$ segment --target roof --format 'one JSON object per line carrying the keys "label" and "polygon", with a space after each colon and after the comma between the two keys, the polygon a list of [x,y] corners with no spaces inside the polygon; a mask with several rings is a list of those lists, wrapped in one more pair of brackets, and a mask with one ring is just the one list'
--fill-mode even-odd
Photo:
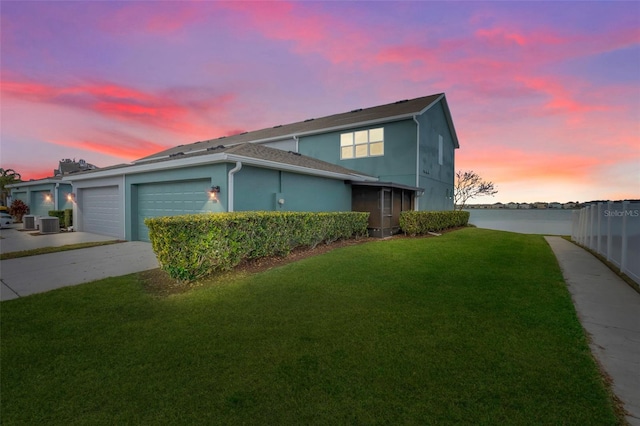
{"label": "roof", "polygon": [[251,143],[243,143],[238,145],[228,146],[219,145],[212,146],[207,149],[189,153],[174,154],[169,157],[165,156],[141,163],[123,164],[75,173],[64,177],[62,181],[73,181],[148,172],[154,170],[161,170],[189,166],[226,162],[240,162],[249,165],[280,170],[286,170],[298,173],[348,180],[363,181],[378,181],[376,177],[371,176],[330,163],[296,153]]}
{"label": "roof", "polygon": [[410,118],[415,115],[421,114],[442,99],[445,103],[445,108],[456,146],[457,146],[457,138],[455,134],[444,94],[440,93],[408,100],[403,100],[388,104],[363,109],[359,109],[319,118],[311,118],[303,121],[234,135],[177,146],[143,158],[135,162],[142,162],[179,153],[187,154],[191,152],[204,150],[222,144],[227,146],[246,142],[259,143],[280,140],[345,128],[382,122],[395,121]]}
{"label": "roof", "polygon": [[36,180],[22,181],[11,184],[4,186],[7,188],[16,188],[32,186],[40,185],[45,184],[55,184],[62,183],[62,176],[54,176]]}

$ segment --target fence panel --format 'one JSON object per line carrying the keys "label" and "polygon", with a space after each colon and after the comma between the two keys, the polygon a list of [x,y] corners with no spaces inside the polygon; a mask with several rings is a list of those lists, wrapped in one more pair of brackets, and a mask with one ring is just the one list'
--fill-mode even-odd
{"label": "fence panel", "polygon": [[640,223],[640,202],[635,201],[615,202],[610,201],[606,203],[595,203],[585,207],[572,215],[572,240],[583,246],[588,248],[605,257],[610,262],[640,285]]}

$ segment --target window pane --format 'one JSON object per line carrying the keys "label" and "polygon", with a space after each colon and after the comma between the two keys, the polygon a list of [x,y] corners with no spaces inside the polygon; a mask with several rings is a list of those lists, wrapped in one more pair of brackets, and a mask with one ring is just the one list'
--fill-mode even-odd
{"label": "window pane", "polygon": [[383,141],[384,135],[383,128],[377,128],[375,129],[371,129],[369,132],[369,140],[370,142],[374,142]]}
{"label": "window pane", "polygon": [[342,159],[346,159],[353,158],[353,147],[351,146],[347,146],[349,147],[342,147],[341,150],[341,157]]}
{"label": "window pane", "polygon": [[341,136],[340,140],[341,146],[344,146],[353,145],[353,133],[344,133],[346,134],[341,134]]}
{"label": "window pane", "polygon": [[379,156],[384,155],[384,143],[382,142],[378,142],[376,143],[371,143],[370,146],[370,155],[373,156]]}
{"label": "window pane", "polygon": [[356,158],[365,157],[368,155],[367,148],[367,144],[363,144],[361,145],[357,145],[355,146],[356,152],[355,154]]}
{"label": "window pane", "polygon": [[364,130],[366,131],[361,131],[355,132],[355,142],[356,144],[369,142],[368,141],[368,131]]}

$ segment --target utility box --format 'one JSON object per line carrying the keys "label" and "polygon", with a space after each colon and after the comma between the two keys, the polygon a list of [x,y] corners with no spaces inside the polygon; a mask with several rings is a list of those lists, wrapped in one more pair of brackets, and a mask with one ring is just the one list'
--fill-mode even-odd
{"label": "utility box", "polygon": [[23,229],[28,230],[35,230],[36,228],[36,216],[34,215],[27,215],[23,216]]}

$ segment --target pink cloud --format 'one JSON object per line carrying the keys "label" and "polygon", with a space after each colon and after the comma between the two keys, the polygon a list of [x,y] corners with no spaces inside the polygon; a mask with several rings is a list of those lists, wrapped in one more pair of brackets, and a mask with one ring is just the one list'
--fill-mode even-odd
{"label": "pink cloud", "polygon": [[48,142],[58,145],[85,150],[128,160],[132,160],[144,157],[168,148],[167,146],[159,144],[155,142],[118,133],[112,132],[110,134],[92,139],[78,140],[52,140]]}
{"label": "pink cloud", "polygon": [[177,88],[169,90],[165,93],[153,93],[107,82],[98,82],[75,85],[55,85],[32,81],[5,79],[1,87],[2,93],[7,96],[38,103],[45,103],[91,111],[107,118],[122,120],[181,133],[188,133],[198,137],[209,136],[212,126],[200,124],[198,117],[208,113],[224,111],[236,97],[230,93],[214,93],[206,88],[196,90],[189,88]]}
{"label": "pink cloud", "polygon": [[152,34],[172,34],[196,22],[202,21],[206,18],[205,8],[209,5],[205,2],[183,2],[155,2],[151,8],[146,3],[125,3],[115,12],[110,14],[99,22],[102,29],[112,33],[121,34],[125,31]]}

